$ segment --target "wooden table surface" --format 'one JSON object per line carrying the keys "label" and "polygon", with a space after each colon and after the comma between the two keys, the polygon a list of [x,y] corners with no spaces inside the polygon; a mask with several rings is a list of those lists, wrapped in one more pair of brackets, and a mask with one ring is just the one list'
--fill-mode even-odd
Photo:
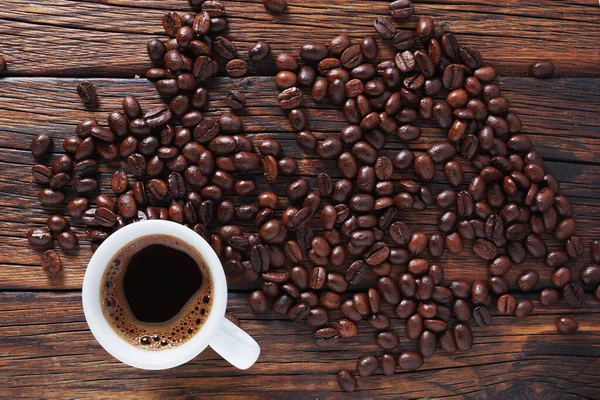
{"label": "wooden table surface", "polygon": [[[42,131],[51,134],[57,144],[73,133],[77,123],[88,116],[104,120],[126,94],[135,94],[147,108],[160,102],[152,84],[141,77],[150,65],[145,49],[148,38],[162,37],[160,19],[165,10],[187,11],[187,1],[135,0],[3,0],[0,4],[0,51],[10,66],[0,85],[0,397],[153,398],[179,397],[192,398],[307,398],[350,397],[339,389],[334,374],[340,369],[354,369],[358,357],[380,353],[374,342],[374,331],[362,321],[359,335],[328,351],[314,347],[311,329],[273,314],[253,315],[245,298],[254,286],[239,278],[231,278],[229,308],[240,318],[241,324],[263,347],[258,364],[244,372],[237,371],[209,349],[187,365],[163,372],[138,371],[116,361],[96,343],[83,318],[80,290],[85,267],[92,252],[81,227],[76,228],[82,243],[80,250],[63,255],[64,269],[59,277],[49,279],[40,271],[39,253],[28,247],[25,235],[30,227],[41,226],[53,209],[42,208],[37,199],[38,185],[31,183],[30,170],[33,160],[28,148],[31,138]],[[522,119],[525,131],[546,159],[546,169],[560,179],[561,191],[573,201],[578,224],[576,233],[585,240],[586,255],[581,261],[569,263],[575,273],[589,263],[589,240],[600,237],[600,8],[597,0],[444,1],[416,1],[417,14],[433,16],[457,35],[461,43],[476,45],[487,63],[498,69],[500,87]],[[447,356],[441,350],[418,371],[359,378],[360,390],[353,395],[371,398],[433,397],[438,398],[600,398],[600,303],[589,294],[584,308],[569,310],[563,300],[556,307],[536,307],[534,315],[522,321],[494,314],[494,325],[484,330],[472,323],[476,341],[471,351]],[[259,0],[226,1],[230,37],[245,55],[252,44],[261,39],[268,41],[275,53],[296,50],[306,40],[326,41],[343,32],[356,39],[373,34],[372,19],[385,15],[389,1],[291,0],[286,15],[272,16],[265,12]],[[217,78],[212,85],[208,114],[224,111],[224,95],[232,88],[243,88],[248,94],[248,110],[241,115],[248,134],[255,138],[276,137],[282,141],[286,155],[297,157],[301,172],[314,185],[314,175],[335,165],[316,160],[298,150],[284,114],[277,106],[273,63],[267,62],[242,79]],[[447,280],[485,278],[486,266],[468,247],[461,256],[443,256]],[[313,130],[321,136],[338,133],[344,125],[343,113],[329,106],[319,110],[309,100],[306,105]],[[82,76],[94,82],[101,100],[99,110],[85,110],[74,89]],[[433,208],[419,214],[407,213],[403,218],[411,227],[433,232],[440,210]],[[525,77],[530,62],[549,59],[557,65],[554,79],[540,81]],[[576,316],[581,327],[575,336],[560,336],[555,333],[554,318],[566,314]],[[527,268],[537,268],[541,277],[537,290],[550,286],[550,270],[539,262],[529,261],[511,270],[510,281]],[[408,147],[422,151],[440,132],[425,128],[423,138]],[[391,141],[383,153],[390,155],[405,145]],[[393,329],[403,336],[403,326],[391,311]],[[439,167],[437,179],[430,187],[437,193],[443,186]],[[414,349],[416,344],[402,337],[400,349]],[[282,195],[291,178],[271,188]],[[103,185],[106,189],[109,173],[116,165],[103,168]],[[381,58],[390,58],[395,52],[381,45]],[[259,176],[259,190],[270,188]],[[518,297],[537,299],[536,293]],[[558,244],[548,239],[551,250]],[[414,26],[414,16],[405,26]],[[411,175],[395,174],[394,179]]]}

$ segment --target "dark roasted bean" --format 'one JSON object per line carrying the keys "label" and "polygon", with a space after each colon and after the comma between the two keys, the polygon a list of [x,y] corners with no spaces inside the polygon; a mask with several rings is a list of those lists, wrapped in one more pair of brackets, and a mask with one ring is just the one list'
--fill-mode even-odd
{"label": "dark roasted bean", "polygon": [[572,307],[578,308],[583,306],[585,302],[585,293],[583,288],[580,284],[576,283],[570,283],[564,287],[563,291],[563,295],[568,304]]}
{"label": "dark roasted bean", "polygon": [[556,326],[559,333],[565,335],[570,335],[575,333],[578,329],[579,325],[575,319],[566,315],[565,317],[560,317],[556,319]]}
{"label": "dark roasted bean", "polygon": [[530,72],[534,77],[542,79],[549,78],[553,75],[554,71],[554,66],[551,62],[545,61],[540,61],[542,62],[537,62],[530,66]]}

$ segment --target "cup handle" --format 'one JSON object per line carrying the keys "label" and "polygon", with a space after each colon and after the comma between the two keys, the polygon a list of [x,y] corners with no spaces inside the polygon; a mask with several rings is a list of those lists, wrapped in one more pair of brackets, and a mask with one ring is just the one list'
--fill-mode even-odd
{"label": "cup handle", "polygon": [[223,358],[238,369],[245,370],[252,366],[258,359],[260,352],[260,347],[256,341],[243,330],[226,318],[224,318],[220,328],[210,343],[209,346]]}

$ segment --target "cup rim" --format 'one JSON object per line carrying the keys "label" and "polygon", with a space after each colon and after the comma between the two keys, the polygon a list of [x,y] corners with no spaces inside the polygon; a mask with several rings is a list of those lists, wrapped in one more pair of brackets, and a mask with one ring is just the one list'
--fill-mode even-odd
{"label": "cup rim", "polygon": [[[227,299],[227,283],[221,262],[211,246],[199,234],[184,226],[167,220],[146,220],[127,225],[110,235],[98,248],[89,261],[84,277],[82,292],[82,300],[85,318],[92,333],[101,346],[116,359],[131,366],[142,369],[157,370],[171,368],[186,363],[202,352],[209,344],[221,325],[225,315]],[[116,332],[105,318],[101,303],[101,291],[102,279],[108,263],[116,253],[126,245],[142,237],[152,235],[166,235],[175,237],[196,248],[203,258],[213,282],[213,300],[210,313],[198,332],[186,342],[178,346],[162,350],[144,350],[127,342]]]}

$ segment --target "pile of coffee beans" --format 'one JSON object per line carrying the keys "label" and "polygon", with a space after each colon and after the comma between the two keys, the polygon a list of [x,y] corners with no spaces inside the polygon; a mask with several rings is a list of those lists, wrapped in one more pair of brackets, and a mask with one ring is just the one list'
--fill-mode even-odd
{"label": "pile of coffee beans", "polygon": [[[63,142],[64,152],[49,167],[39,162],[31,170],[35,181],[49,186],[39,192],[42,205],[66,204],[71,221],[84,223],[88,237],[97,244],[124,225],[144,219],[166,219],[187,225],[212,244],[229,276],[239,274],[261,286],[248,297],[251,308],[258,313],[272,311],[315,328],[314,345],[328,348],[356,335],[363,318],[377,332],[373,339],[384,354],[361,357],[355,371],[362,377],[373,374],[380,366],[385,375],[418,368],[440,348],[447,353],[470,350],[474,341],[469,322],[485,327],[493,323],[490,308],[495,306],[500,314],[524,318],[535,310],[532,300],[517,300],[510,292],[506,274],[528,258],[537,259],[553,270],[553,287],[540,291],[539,304],[552,307],[562,296],[573,308],[584,305],[586,288],[600,298],[600,266],[594,263],[572,278],[568,263],[585,255],[582,240],[576,235],[571,202],[561,194],[558,180],[544,170],[544,162],[527,135],[521,133],[521,121],[495,83],[496,70],[485,65],[477,49],[459,45],[457,38],[429,17],[419,17],[415,30],[398,30],[392,19],[380,17],[373,22],[379,40],[372,35],[354,44],[348,36],[337,36],[328,43],[307,42],[299,51],[299,60],[291,53],[279,52],[275,59],[279,106],[286,111],[299,147],[308,154],[337,161],[338,173],[319,172],[316,182],[296,175],[286,188],[287,203],[272,191],[257,192],[257,172],[270,184],[298,173],[296,160],[284,156],[281,144],[276,139],[250,140],[237,113],[252,94],[233,89],[225,99],[231,109],[215,117],[203,115],[210,80],[223,68],[234,79],[247,74],[249,63],[259,63],[272,52],[268,43],[261,41],[248,51],[248,60],[241,59],[236,45],[221,33],[227,28],[224,6],[216,1],[189,1],[197,12],[165,14],[162,21],[168,40],[150,39],[147,54],[156,65],[146,73],[168,105],[145,111],[135,97],[125,96],[122,109],[111,112],[104,127],[95,120],[82,120],[73,136]],[[470,246],[488,269],[490,278],[473,282],[445,280],[443,266],[430,261],[446,253],[457,254]],[[314,135],[302,106],[307,95],[317,102],[340,106],[348,123],[337,136]],[[52,216],[47,228],[32,228],[27,237],[33,246],[48,249],[56,237],[63,250],[77,247],[77,240],[63,216]],[[408,143],[420,140],[422,125],[439,127],[446,133],[424,151],[399,150],[392,158],[380,154],[389,138]],[[436,233],[429,235],[402,222],[403,216],[435,205],[443,210]],[[129,169],[113,172],[110,193],[98,193],[98,163],[123,159]],[[389,308],[405,323],[406,338],[416,342],[414,350],[394,354],[402,338],[392,330]],[[32,154],[41,161],[52,149],[52,138],[42,133],[31,142]],[[411,18],[415,9],[409,0],[391,2],[389,11],[393,20]],[[540,274],[531,268],[520,275],[515,283],[522,293],[534,290]],[[43,269],[52,274],[60,270],[60,259],[53,250],[42,255]],[[354,391],[359,383],[353,373],[343,369],[337,376],[341,389]],[[560,333],[573,334],[579,326],[572,317],[562,317],[555,322]],[[436,194],[426,185],[442,170],[450,187]],[[381,44],[397,48],[396,58],[377,63]],[[549,251],[541,235],[551,232],[565,249]],[[262,1],[271,14],[285,11],[285,1]],[[543,62],[531,69],[536,77],[550,77],[552,68]],[[355,287],[374,274],[376,285],[362,292]],[[592,243],[592,262],[600,264],[600,242]],[[464,167],[469,162],[478,173],[466,183]],[[395,177],[414,171],[414,180]]]}

